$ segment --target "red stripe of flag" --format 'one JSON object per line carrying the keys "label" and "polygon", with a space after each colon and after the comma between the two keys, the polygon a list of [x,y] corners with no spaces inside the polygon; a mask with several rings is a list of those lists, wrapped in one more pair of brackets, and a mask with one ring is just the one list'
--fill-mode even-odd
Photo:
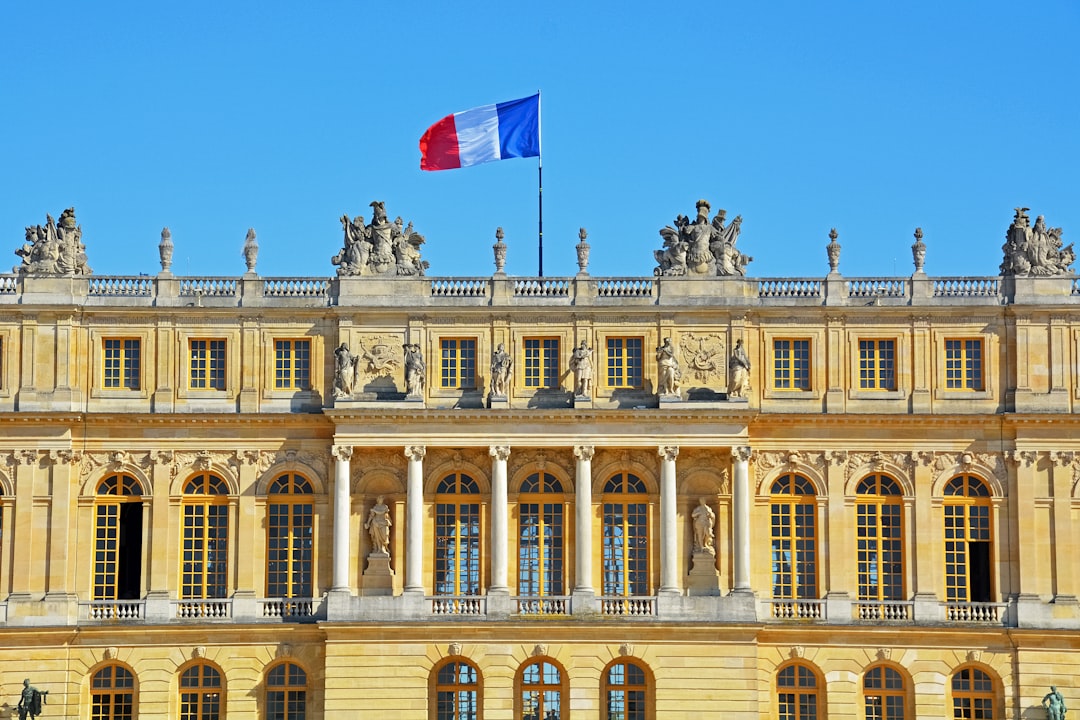
{"label": "red stripe of flag", "polygon": [[457,133],[453,113],[438,121],[427,130],[419,141],[421,156],[421,170],[435,170],[456,169],[461,167],[459,154]]}

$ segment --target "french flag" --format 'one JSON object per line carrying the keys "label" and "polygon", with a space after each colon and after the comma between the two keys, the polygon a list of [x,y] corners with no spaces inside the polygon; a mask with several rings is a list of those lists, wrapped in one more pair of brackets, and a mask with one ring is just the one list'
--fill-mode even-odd
{"label": "french flag", "polygon": [[539,157],[540,151],[539,93],[533,96],[492,105],[487,105],[448,115],[428,128],[419,141],[422,170],[431,171],[461,168],[498,160],[520,157]]}

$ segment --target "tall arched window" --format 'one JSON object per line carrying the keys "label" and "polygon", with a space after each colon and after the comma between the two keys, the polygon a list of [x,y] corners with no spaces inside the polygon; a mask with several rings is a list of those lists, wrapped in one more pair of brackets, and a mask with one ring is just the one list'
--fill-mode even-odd
{"label": "tall arched window", "polygon": [[179,680],[179,709],[180,707],[179,720],[217,720],[221,715],[221,701],[223,694],[222,678],[220,672],[211,665],[200,663],[189,667],[181,673]]}
{"label": "tall arched window", "polygon": [[435,595],[473,596],[481,594],[481,526],[479,488],[475,480],[465,474],[455,473],[444,478],[437,487],[436,494],[435,566]]}
{"label": "tall arched window", "polygon": [[822,704],[817,676],[810,667],[800,664],[792,664],[781,669],[777,674],[776,680],[778,704],[778,720],[816,720],[819,716],[819,708]]}
{"label": "tall arched window", "polygon": [[93,582],[93,600],[136,599],[141,596],[141,588],[143,517],[143,489],[134,477],[124,474],[108,476],[98,484],[95,501],[95,524]]}
{"label": "tall arched window", "polygon": [[289,662],[285,662],[271,667],[266,676],[266,716],[268,720],[305,720],[306,714],[307,675],[299,665]]}
{"label": "tall arched window", "polygon": [[532,473],[521,485],[518,504],[519,518],[518,593],[522,596],[556,596],[564,594],[564,490],[560,481],[549,473]]}
{"label": "tall arched window", "polygon": [[909,717],[906,711],[906,700],[907,696],[904,678],[897,670],[886,666],[878,666],[870,669],[865,673],[863,682],[864,714],[865,720],[904,720]]}
{"label": "tall arched window", "polygon": [[520,673],[520,692],[519,696],[520,706],[516,717],[522,720],[559,720],[564,717],[563,710],[563,701],[566,691],[564,684],[565,676],[559,667],[549,661],[539,660],[524,665]]}
{"label": "tall arched window", "polygon": [[603,672],[601,689],[603,706],[601,716],[603,720],[648,720],[652,715],[650,705],[652,701],[649,691],[648,675],[643,667],[632,661],[616,661]]}
{"label": "tall arched window", "polygon": [[314,542],[312,486],[305,477],[294,474],[284,474],[273,481],[268,488],[267,531],[267,585],[266,596],[270,598],[313,598],[312,571]]}
{"label": "tall arched window", "polygon": [[951,682],[952,718],[967,720],[993,720],[996,701],[996,694],[993,679],[979,668],[960,668],[953,676]]}
{"label": "tall arched window", "polygon": [[991,494],[987,485],[980,479],[971,475],[960,475],[950,480],[944,487],[944,534],[946,599],[950,602],[990,602],[992,594],[991,549],[992,538],[990,517],[991,509]]}
{"label": "tall arched window", "polygon": [[436,668],[435,687],[435,720],[482,720],[482,710],[480,699],[481,682],[477,668],[466,660],[453,660]]}
{"label": "tall arched window", "polygon": [[814,487],[807,478],[796,474],[788,474],[776,479],[771,488],[770,511],[771,521],[772,594],[775,599],[813,599],[818,597],[817,581],[816,502]]}
{"label": "tall arched window", "polygon": [[603,534],[602,538],[603,596],[622,596],[649,595],[649,581],[648,502],[646,485],[638,476],[628,473],[620,473],[609,479],[603,488]]}
{"label": "tall arched window", "polygon": [[190,478],[184,485],[182,508],[182,543],[181,598],[189,599],[224,598],[227,593],[227,559],[229,535],[228,510],[228,487],[224,480],[210,473],[203,473]]}
{"label": "tall arched window", "polygon": [[902,491],[897,481],[886,475],[871,475],[861,480],[856,489],[858,599],[874,601],[898,601],[904,599],[903,575]]}
{"label": "tall arched window", "polygon": [[110,665],[97,670],[92,677],[90,685],[91,707],[91,720],[133,720],[136,716],[135,691],[135,680],[131,672],[123,666]]}

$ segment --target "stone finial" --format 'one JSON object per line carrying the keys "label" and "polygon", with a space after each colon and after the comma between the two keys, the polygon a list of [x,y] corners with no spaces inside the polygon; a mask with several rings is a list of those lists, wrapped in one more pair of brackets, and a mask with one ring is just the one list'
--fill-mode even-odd
{"label": "stone finial", "polygon": [[924,273],[924,266],[926,251],[926,246],[922,239],[923,233],[921,227],[917,227],[914,232],[915,242],[911,247],[915,269],[915,273]]}
{"label": "stone finial", "polygon": [[829,233],[830,241],[826,247],[829,265],[830,265],[830,273],[837,273],[839,265],[841,246],[837,241],[838,233],[836,229],[832,228]]}
{"label": "stone finial", "polygon": [[577,255],[577,262],[580,275],[588,275],[587,270],[591,246],[587,241],[587,232],[585,227],[579,228],[579,242],[575,247]]}
{"label": "stone finial", "polygon": [[242,253],[245,260],[248,273],[254,273],[256,265],[259,248],[254,229],[249,228],[246,237]]}
{"label": "stone finial", "polygon": [[160,261],[163,273],[171,273],[171,266],[174,249],[174,245],[171,238],[171,232],[168,227],[164,227],[161,232],[161,239],[159,245],[159,249]]}
{"label": "stone finial", "polygon": [[504,274],[504,269],[506,260],[507,246],[503,241],[504,237],[504,232],[502,227],[498,227],[495,234],[496,242],[493,246],[494,256],[494,263],[496,267],[496,274]]}

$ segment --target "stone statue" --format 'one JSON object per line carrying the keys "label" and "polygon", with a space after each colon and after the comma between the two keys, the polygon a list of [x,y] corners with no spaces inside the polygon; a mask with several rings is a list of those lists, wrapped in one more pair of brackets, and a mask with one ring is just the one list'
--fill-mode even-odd
{"label": "stone statue", "polygon": [[1051,686],[1050,691],[1042,700],[1042,704],[1046,710],[1047,720],[1065,720],[1067,709],[1062,694],[1057,690],[1056,686]]}
{"label": "stone statue", "polygon": [[503,343],[499,343],[496,350],[492,353],[491,368],[491,396],[506,397],[509,380],[513,360],[506,351]]}
{"label": "stone statue", "polygon": [[591,246],[587,241],[587,230],[583,227],[579,229],[579,242],[575,247],[577,258],[577,262],[579,269],[579,274],[587,274],[587,270]]}
{"label": "stone statue", "polygon": [[838,271],[841,249],[841,245],[837,242],[838,234],[836,229],[832,228],[829,233],[830,242],[826,247],[828,260],[830,267],[830,273],[837,273]]}
{"label": "stone statue", "polygon": [[88,275],[93,273],[87,265],[85,247],[81,242],[82,227],[77,225],[74,208],[67,208],[61,215],[58,223],[53,220],[52,216],[47,214],[47,222],[44,227],[40,225],[26,227],[25,244],[14,252],[22,258],[22,264],[13,268],[14,272],[33,274],[74,275]]}
{"label": "stone statue", "polygon": [[699,498],[699,504],[692,513],[694,536],[693,552],[706,552],[715,555],[714,541],[715,513],[707,504],[705,498]]}
{"label": "stone statue", "polygon": [[746,398],[750,391],[750,373],[751,365],[750,360],[743,346],[743,339],[738,339],[729,360],[728,398]]}
{"label": "stone statue", "polygon": [[333,388],[333,394],[336,399],[342,399],[350,397],[353,392],[357,361],[357,357],[351,353],[347,344],[343,342],[334,352],[335,356],[335,374]]}
{"label": "stone statue", "polygon": [[45,704],[48,691],[43,692],[31,685],[29,679],[24,679],[20,699],[17,705],[17,709],[20,720],[26,720],[27,717],[34,718],[42,714],[42,706]]}
{"label": "stone statue", "polygon": [[496,274],[503,274],[506,260],[507,250],[507,244],[503,242],[504,236],[504,232],[502,227],[498,227],[495,234],[496,238],[496,242],[493,246],[494,258],[494,263],[496,267]]}
{"label": "stone statue", "polygon": [[916,273],[923,273],[926,253],[926,245],[923,241],[923,231],[917,227],[914,233],[915,241],[911,247],[913,255],[913,261]]}
{"label": "stone statue", "polygon": [[583,340],[578,347],[574,349],[570,361],[569,366],[575,377],[575,387],[574,394],[579,397],[587,398],[591,397],[593,377],[592,360],[591,362],[592,351]]}
{"label": "stone statue", "polygon": [[405,352],[405,371],[406,397],[423,397],[426,374],[426,364],[423,358],[419,344],[405,344],[403,348]]}
{"label": "stone statue", "polygon": [[169,273],[171,268],[174,246],[171,237],[171,232],[168,227],[164,227],[161,233],[161,240],[159,244],[159,249],[160,261],[163,273]]}
{"label": "stone statue", "polygon": [[392,524],[389,515],[389,508],[384,502],[384,497],[380,495],[376,500],[376,504],[370,509],[363,527],[369,531],[373,550],[371,554],[376,555],[389,556],[389,532]]}
{"label": "stone statue", "polygon": [[348,215],[343,215],[340,219],[344,232],[344,246],[331,260],[340,276],[423,276],[430,263],[422,260],[419,248],[425,241],[424,237],[414,231],[411,221],[406,227],[400,216],[392,222],[388,220],[384,201],[373,201],[370,205],[374,211],[369,225],[359,215],[350,221]]}
{"label": "stone statue", "polygon": [[659,276],[703,275],[712,276],[745,275],[745,267],[752,259],[734,248],[739,234],[742,220],[741,216],[737,216],[728,227],[723,226],[727,211],[720,210],[710,223],[708,219],[710,204],[704,198],[696,203],[697,216],[692,222],[687,216],[677,215],[673,226],[667,226],[659,231],[664,240],[663,249],[653,252],[659,266],[653,272]]}
{"label": "stone statue", "polygon": [[242,253],[247,267],[247,272],[254,274],[256,265],[259,248],[254,229],[249,228],[246,237]]}
{"label": "stone statue", "polygon": [[1003,246],[1004,259],[1000,267],[1001,275],[1036,276],[1058,276],[1071,274],[1070,267],[1077,258],[1072,244],[1062,247],[1062,228],[1047,228],[1043,215],[1037,216],[1035,226],[1031,228],[1028,208],[1016,207],[1013,222],[1006,234],[1006,242]]}
{"label": "stone statue", "polygon": [[658,363],[658,393],[662,396],[678,396],[680,391],[681,370],[679,364],[671,338],[667,337],[656,350],[656,359]]}

